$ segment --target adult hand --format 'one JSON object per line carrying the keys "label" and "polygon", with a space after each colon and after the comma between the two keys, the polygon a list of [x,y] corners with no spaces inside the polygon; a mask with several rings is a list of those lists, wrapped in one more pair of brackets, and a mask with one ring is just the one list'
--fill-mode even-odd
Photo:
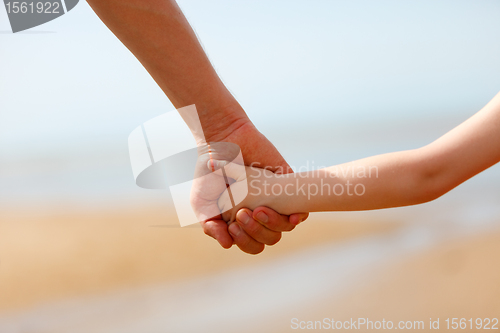
{"label": "adult hand", "polygon": [[[236,100],[222,82],[210,62],[190,25],[174,0],[87,0],[90,6],[107,26],[136,57],[151,75],[177,109],[195,103],[207,142],[217,142],[226,141],[238,144],[242,150],[246,165],[259,162],[258,167],[270,167],[270,170],[288,172],[288,165],[273,145],[254,127]],[[234,243],[245,252],[255,254],[261,252],[266,244],[270,245],[279,241],[282,231],[292,230],[295,225],[307,218],[308,214],[296,214],[289,217],[280,215],[265,207],[259,207],[254,211],[244,210],[237,213],[237,224],[233,223],[229,231],[227,224],[221,220],[214,220],[203,223],[205,233],[217,239],[224,248],[229,248]],[[247,220],[244,213],[250,215]]]}
{"label": "adult hand", "polygon": [[[212,219],[201,223],[205,233],[218,241],[223,248],[230,248],[234,243],[243,251],[250,254],[257,254],[263,251],[266,245],[275,245],[281,238],[282,232],[293,230],[297,225],[308,217],[308,213],[293,214],[289,216],[281,215],[268,207],[258,207],[253,211],[245,208],[238,211],[235,222],[229,225],[221,219]],[[230,142],[238,144],[242,152],[246,164],[269,169],[274,172],[287,173],[292,170],[271,142],[260,133],[248,119],[243,119],[232,124],[224,130],[211,131],[210,126],[205,126],[204,130],[208,142]]]}

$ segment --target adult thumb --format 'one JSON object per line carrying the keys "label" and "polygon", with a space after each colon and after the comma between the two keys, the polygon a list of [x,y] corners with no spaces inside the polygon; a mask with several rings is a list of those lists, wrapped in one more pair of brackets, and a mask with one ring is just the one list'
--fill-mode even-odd
{"label": "adult thumb", "polygon": [[226,176],[235,180],[236,181],[240,181],[246,179],[247,176],[245,167],[246,166],[223,160],[209,160],[207,163],[208,168],[221,176],[221,169],[223,169]]}

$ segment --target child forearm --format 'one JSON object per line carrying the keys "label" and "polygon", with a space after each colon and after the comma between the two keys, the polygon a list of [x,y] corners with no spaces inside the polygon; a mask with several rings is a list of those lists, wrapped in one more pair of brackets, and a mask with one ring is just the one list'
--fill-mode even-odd
{"label": "child forearm", "polygon": [[434,200],[475,175],[500,161],[500,93],[481,110],[481,111],[434,142],[422,148],[375,156],[344,164],[313,171],[283,175],[277,175],[261,169],[247,168],[249,189],[247,198],[238,207],[247,207],[251,209],[260,206],[267,206],[282,214],[289,214],[297,212],[342,211],[368,210],[413,205]]}
{"label": "child forearm", "polygon": [[283,192],[283,197],[273,196],[273,204],[279,212],[286,214],[297,211],[337,211],[368,210],[413,205],[434,200],[475,175],[500,161],[500,94],[496,95],[484,108],[469,119],[432,143],[419,149],[375,156],[345,164],[311,172],[288,175],[278,181],[283,189],[288,185],[288,193]]}
{"label": "child forearm", "polygon": [[270,206],[283,214],[290,212],[303,211],[315,212],[324,211],[339,211],[368,210],[411,205],[425,202],[434,199],[441,194],[426,180],[426,176],[422,171],[422,160],[426,151],[420,150],[411,150],[375,156],[344,164],[313,171],[292,174],[277,178],[275,182],[262,187],[264,194],[269,196]]}

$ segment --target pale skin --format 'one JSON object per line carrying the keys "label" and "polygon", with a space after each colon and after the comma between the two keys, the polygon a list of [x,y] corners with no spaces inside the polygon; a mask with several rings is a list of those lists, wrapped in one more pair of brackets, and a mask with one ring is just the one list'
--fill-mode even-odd
{"label": "pale skin", "polygon": [[[207,142],[232,142],[240,146],[247,165],[257,162],[273,171],[290,172],[288,165],[277,150],[254,126],[243,109],[222,82],[208,59],[193,30],[174,0],[87,0],[91,7],[108,27],[138,59],[165,93],[177,109],[195,103]],[[202,222],[204,232],[218,241],[222,247],[228,248],[235,244],[243,251],[252,254],[261,253],[266,245],[272,245],[280,241],[282,231],[291,231],[298,224],[307,218],[308,213],[281,215],[266,207],[254,207],[254,211],[244,208],[237,213],[237,222],[229,227],[220,217]]]}
{"label": "pale skin", "polygon": [[[239,205],[251,208],[263,205],[270,207],[282,214],[289,214],[295,211],[319,212],[324,211],[346,211],[369,210],[414,205],[435,200],[462,183],[500,161],[500,92],[480,111],[463,123],[430,144],[418,149],[391,153],[370,157],[341,165],[329,167],[316,171],[283,175],[277,175],[265,170],[250,167],[246,167],[246,175],[233,164],[229,164],[225,161],[215,161],[217,167],[225,166],[226,174],[237,182],[232,185],[234,193],[248,184],[249,193]],[[223,211],[231,207],[226,197],[222,196],[218,200],[218,205]],[[231,220],[232,210],[224,214],[225,220]],[[281,189],[282,195],[275,195]],[[328,186],[332,192],[327,192]],[[320,192],[322,185],[324,192]],[[342,187],[344,192],[340,195]]]}

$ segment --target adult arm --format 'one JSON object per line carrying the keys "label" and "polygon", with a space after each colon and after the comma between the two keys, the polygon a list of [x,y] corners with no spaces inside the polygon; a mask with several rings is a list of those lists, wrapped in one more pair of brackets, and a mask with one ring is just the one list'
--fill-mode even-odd
{"label": "adult arm", "polygon": [[[87,0],[91,7],[108,27],[136,57],[151,75],[176,108],[196,104],[206,140],[211,142],[228,141],[238,144],[241,148],[247,164],[258,162],[263,166],[268,166],[274,171],[279,169],[288,170],[288,165],[273,145],[255,128],[242,108],[221,81],[210,62],[190,25],[174,0]],[[244,252],[257,253],[264,249],[264,244],[273,245],[281,236],[281,231],[291,230],[298,222],[307,218],[307,214],[297,214],[290,217],[277,214],[269,209],[263,207],[253,212],[246,210],[237,215],[241,217],[244,212],[250,214],[250,220],[246,224],[239,218],[237,226],[232,226],[230,231],[222,220],[215,220],[202,223],[205,233],[217,239],[223,247],[228,248],[235,242]],[[257,217],[262,211],[268,214],[268,223],[259,223]],[[228,231],[234,232],[232,238]]]}

